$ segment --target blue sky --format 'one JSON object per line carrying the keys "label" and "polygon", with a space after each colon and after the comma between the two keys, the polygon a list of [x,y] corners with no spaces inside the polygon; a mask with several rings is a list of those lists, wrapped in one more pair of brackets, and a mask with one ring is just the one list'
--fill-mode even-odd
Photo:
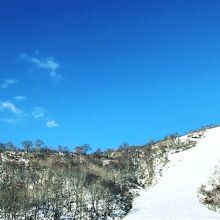
{"label": "blue sky", "polygon": [[34,140],[41,137],[48,146],[66,145],[71,147],[89,142],[93,148],[100,148],[114,147],[125,141],[131,144],[144,144],[150,139],[157,139],[174,132],[183,133],[199,126],[220,122],[220,42],[220,2],[212,0],[207,1],[197,0],[167,0],[139,0],[135,1],[125,0],[110,1],[106,0],[55,0],[38,1],[28,0],[15,1],[9,0],[1,0],[0,6],[0,140],[4,142],[10,140],[18,144],[22,141],[28,139]]}

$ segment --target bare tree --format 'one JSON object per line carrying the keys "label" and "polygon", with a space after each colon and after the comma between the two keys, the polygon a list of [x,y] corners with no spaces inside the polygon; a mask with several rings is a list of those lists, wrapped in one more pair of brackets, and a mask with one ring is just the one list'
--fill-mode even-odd
{"label": "bare tree", "polygon": [[33,147],[33,142],[29,140],[28,140],[21,142],[21,143],[26,153],[28,153],[31,149],[32,145]]}
{"label": "bare tree", "polygon": [[38,152],[40,152],[44,144],[44,143],[41,139],[37,139],[35,142],[35,150]]}

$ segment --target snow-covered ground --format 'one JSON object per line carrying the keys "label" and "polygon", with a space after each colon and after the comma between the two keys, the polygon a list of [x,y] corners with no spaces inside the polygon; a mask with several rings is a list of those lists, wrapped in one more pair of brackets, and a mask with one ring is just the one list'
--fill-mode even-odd
{"label": "snow-covered ground", "polygon": [[124,219],[125,220],[209,220],[220,219],[220,214],[207,209],[204,205],[200,204],[197,195],[198,186],[199,188],[202,183],[207,183],[209,177],[211,176],[215,166],[220,159],[220,126],[206,131],[203,138],[199,139],[196,147],[180,153],[172,154],[169,158],[171,162],[164,168],[163,176],[157,185],[148,190],[144,190],[140,192],[140,196],[135,199],[133,205],[132,209]]}

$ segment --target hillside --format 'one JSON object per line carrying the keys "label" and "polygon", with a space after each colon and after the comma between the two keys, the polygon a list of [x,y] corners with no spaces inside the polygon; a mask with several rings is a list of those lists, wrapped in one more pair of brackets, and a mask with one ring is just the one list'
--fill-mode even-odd
{"label": "hillside", "polygon": [[205,131],[204,136],[198,139],[196,147],[183,152],[169,155],[169,162],[164,169],[163,175],[158,184],[148,190],[142,190],[139,197],[134,200],[133,207],[132,209],[124,220],[147,220],[145,219],[154,220],[179,220],[193,220],[200,219],[209,220],[220,219],[220,213],[216,213],[199,203],[197,192],[201,184],[206,184],[209,178],[213,173],[215,165],[217,165],[220,158],[220,127],[218,127]]}
{"label": "hillside", "polygon": [[[204,128],[191,132],[187,135],[180,137],[176,134],[166,136],[163,140],[149,142],[142,146],[130,146],[125,142],[116,150],[109,149],[105,151],[98,150],[92,153],[88,154],[89,145],[78,146],[71,152],[65,147],[61,147],[57,150],[53,150],[43,145],[43,141],[37,140],[34,146],[32,141],[21,142],[25,149],[16,149],[12,142],[0,143],[0,220],[56,220],[68,218],[72,220],[118,220],[123,219],[127,220],[180,219],[186,220],[205,219],[219,219],[220,215],[207,208],[211,208],[219,211],[217,205],[213,206],[213,201],[219,205],[219,198],[210,198],[209,185],[205,185],[213,170],[219,159],[220,133],[220,127],[210,129]],[[217,185],[212,187],[213,191],[220,188],[217,181]],[[200,198],[196,197],[200,186],[201,192]],[[199,201],[205,204],[209,202],[208,207],[201,205]]]}

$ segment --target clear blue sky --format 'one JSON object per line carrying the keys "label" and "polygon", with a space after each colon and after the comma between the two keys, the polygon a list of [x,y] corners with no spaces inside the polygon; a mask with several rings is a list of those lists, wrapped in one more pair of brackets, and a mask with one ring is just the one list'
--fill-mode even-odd
{"label": "clear blue sky", "polygon": [[111,1],[107,0],[19,0],[0,0],[0,141],[5,141],[11,140],[19,144],[22,140],[41,138],[47,144],[55,147],[60,144],[71,147],[77,145],[88,143],[94,148],[100,147],[104,148],[117,146],[125,141],[131,144],[144,144],[150,139],[157,139],[174,132],[183,133],[193,128],[208,124],[220,122],[220,2],[216,0],[205,1],[201,0],[138,0],[134,1],[126,0]]}

